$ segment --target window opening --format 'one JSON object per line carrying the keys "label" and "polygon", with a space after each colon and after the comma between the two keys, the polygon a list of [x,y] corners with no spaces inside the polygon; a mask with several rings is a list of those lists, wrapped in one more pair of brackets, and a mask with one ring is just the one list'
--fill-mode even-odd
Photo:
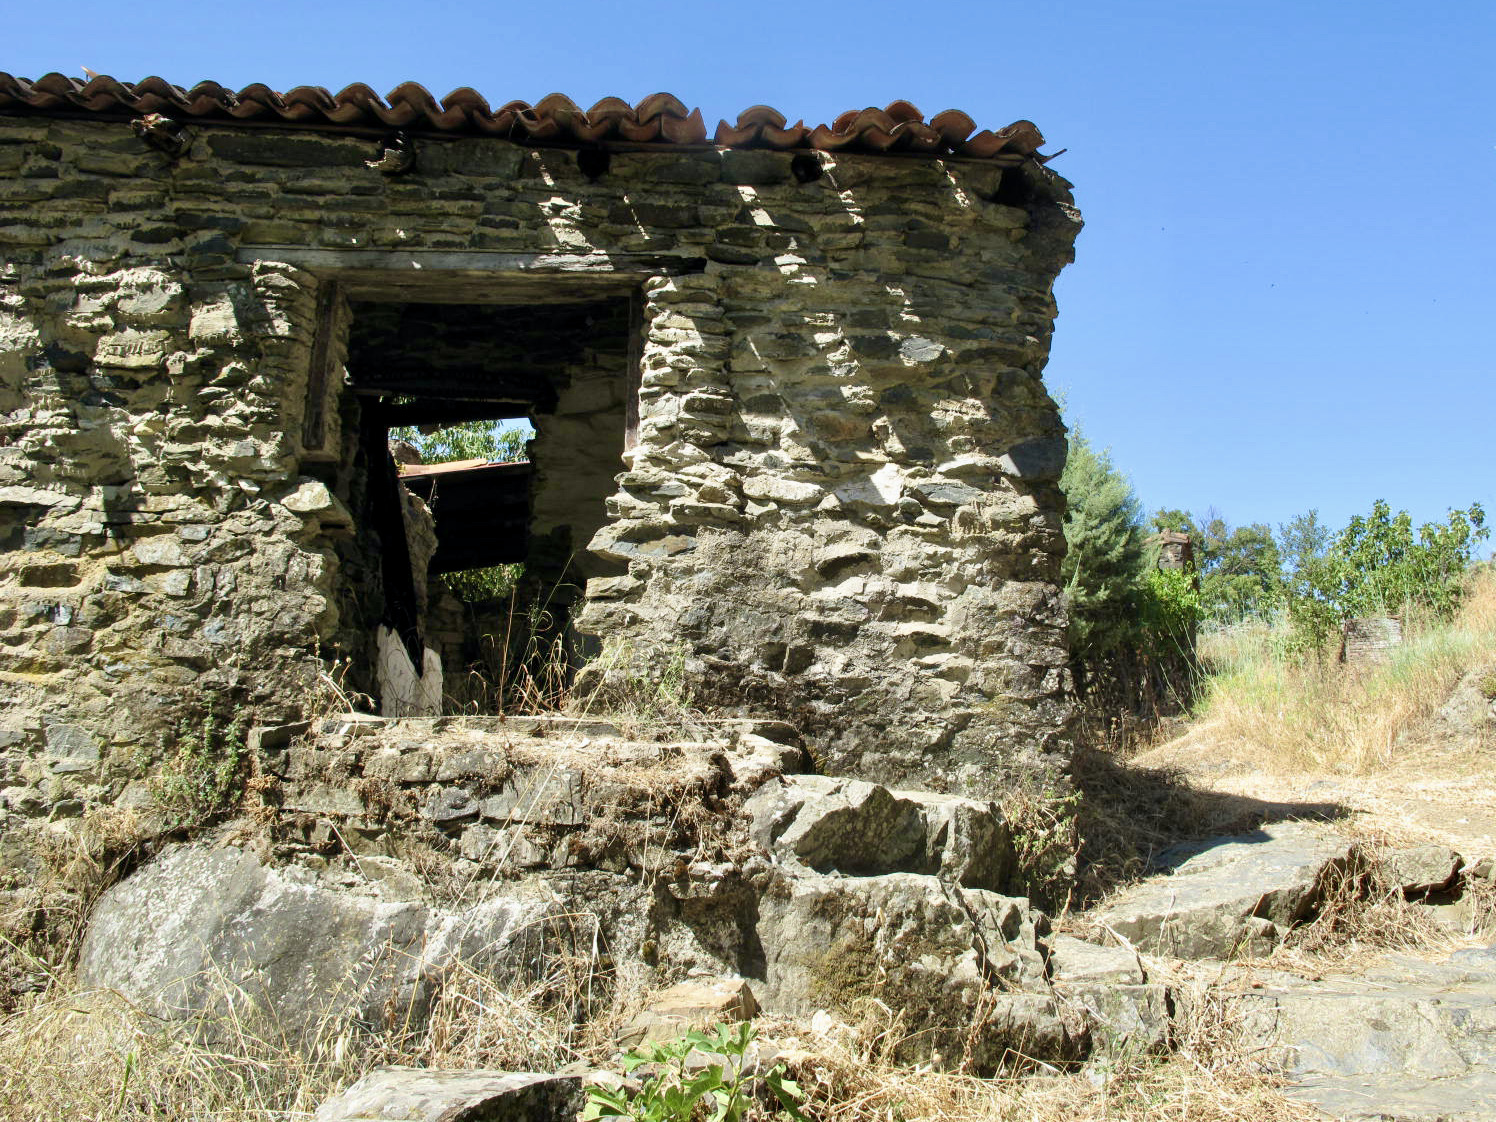
{"label": "window opening", "polygon": [[[554,294],[527,293],[523,303],[451,304],[370,300],[350,302],[344,425],[358,436],[345,442],[345,488],[355,512],[356,532],[343,551],[345,626],[366,638],[382,626],[394,633],[418,676],[429,650],[441,657],[445,712],[508,712],[558,705],[586,648],[570,623],[588,579],[621,571],[586,550],[591,537],[607,520],[606,501],[615,488],[632,411],[633,303],[629,294],[568,300],[560,284]],[[380,694],[382,669],[362,689]]]}

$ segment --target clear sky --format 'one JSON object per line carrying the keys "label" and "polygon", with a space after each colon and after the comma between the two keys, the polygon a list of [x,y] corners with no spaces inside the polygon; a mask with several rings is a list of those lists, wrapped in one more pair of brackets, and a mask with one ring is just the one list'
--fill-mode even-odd
{"label": "clear sky", "polygon": [[1057,290],[1061,310],[1047,381],[1066,396],[1069,416],[1129,474],[1147,507],[1216,508],[1234,523],[1283,521],[1314,506],[1336,527],[1380,497],[1424,520],[1475,500],[1496,508],[1496,387],[1496,3],[1485,0],[1331,2],[1327,0],[1086,0],[962,3],[817,2],[545,3],[315,0],[276,4],[210,4],[157,0],[144,6],[76,0],[61,6],[15,2],[6,13],[0,69],[28,77],[90,68],[129,81],[156,74],[181,85],[209,77],[230,86],[367,83],[381,92],[410,79],[437,94],[472,85],[494,103],[561,91],[585,106],[608,94],[634,101],[662,88],[703,109],[709,125],[760,101],[814,124],[845,110],[907,98],[927,113],[961,107],[986,128],[1029,117],[1064,154],[1050,166],[1073,182],[1087,226]]}

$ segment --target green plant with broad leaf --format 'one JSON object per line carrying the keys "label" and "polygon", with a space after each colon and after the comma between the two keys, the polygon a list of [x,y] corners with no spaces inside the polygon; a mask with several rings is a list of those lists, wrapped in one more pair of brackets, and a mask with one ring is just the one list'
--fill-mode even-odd
{"label": "green plant with broad leaf", "polygon": [[[648,1043],[622,1057],[624,1074],[630,1076],[644,1069],[634,1086],[590,1087],[581,1122],[618,1118],[639,1122],[743,1122],[753,1117],[808,1122],[799,1107],[805,1095],[779,1063],[760,1076],[747,1071],[746,1056],[755,1034],[751,1024],[744,1022],[736,1026],[719,1024],[709,1031],[692,1031],[675,1040]],[[754,1089],[759,1081],[778,1104],[772,1115],[757,1110]]]}

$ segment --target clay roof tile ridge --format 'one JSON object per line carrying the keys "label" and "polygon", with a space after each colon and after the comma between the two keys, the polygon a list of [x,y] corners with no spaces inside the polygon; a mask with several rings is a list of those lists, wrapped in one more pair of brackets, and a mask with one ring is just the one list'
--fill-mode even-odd
{"label": "clay roof tile ridge", "polygon": [[[476,90],[461,86],[439,102],[416,82],[403,82],[382,99],[364,83],[351,84],[335,96],[320,86],[299,86],[282,94],[262,84],[249,84],[236,93],[215,82],[203,81],[186,90],[154,75],[132,85],[98,74],[85,81],[53,71],[33,81],[0,72],[0,106],[14,105],[39,112],[160,112],[186,118],[271,119],[315,126],[319,122],[341,126],[378,123],[390,128],[416,126],[449,133],[467,130],[522,142],[590,144],[615,140],[651,144],[699,145],[709,140],[702,114],[665,92],[648,95],[632,108],[622,99],[607,96],[585,111],[564,94],[552,93],[533,105],[516,99],[494,110]],[[897,99],[884,107],[847,110],[827,125],[788,124],[785,116],[769,105],[754,105],[738,114],[735,124],[720,120],[713,137],[719,146],[938,154],[949,152],[965,157],[1021,156],[1035,158],[1044,140],[1034,123],[1022,119],[995,131],[975,131],[975,122],[966,113],[950,108],[926,121],[913,103]]]}
{"label": "clay roof tile ridge", "polygon": [[929,124],[939,132],[948,144],[954,145],[962,141],[976,130],[976,122],[964,112],[954,109],[947,109],[931,118]]}
{"label": "clay roof tile ridge", "polygon": [[684,119],[699,111],[691,109],[669,92],[658,92],[642,99],[636,107],[636,116],[641,123],[648,122],[659,116],[665,115]]}
{"label": "clay roof tile ridge", "polygon": [[461,108],[467,111],[471,115],[480,114],[486,116],[491,115],[489,103],[476,89],[464,86],[453,90],[442,99],[441,104],[444,109]]}

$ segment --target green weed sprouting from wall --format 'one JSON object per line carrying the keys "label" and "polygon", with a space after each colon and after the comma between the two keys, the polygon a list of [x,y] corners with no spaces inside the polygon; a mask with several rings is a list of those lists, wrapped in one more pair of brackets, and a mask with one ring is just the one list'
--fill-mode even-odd
{"label": "green weed sprouting from wall", "polygon": [[1044,785],[1021,789],[1004,800],[1003,808],[1010,830],[1016,859],[1018,880],[1022,890],[1041,906],[1064,911],[1074,887],[1081,841],[1079,826],[1081,794]]}
{"label": "green weed sprouting from wall", "polygon": [[150,782],[151,791],[165,818],[165,826],[172,831],[197,829],[230,806],[240,793],[246,746],[246,727],[243,712],[236,706],[229,706],[218,694],[208,694],[198,715],[180,720],[174,750]]}

